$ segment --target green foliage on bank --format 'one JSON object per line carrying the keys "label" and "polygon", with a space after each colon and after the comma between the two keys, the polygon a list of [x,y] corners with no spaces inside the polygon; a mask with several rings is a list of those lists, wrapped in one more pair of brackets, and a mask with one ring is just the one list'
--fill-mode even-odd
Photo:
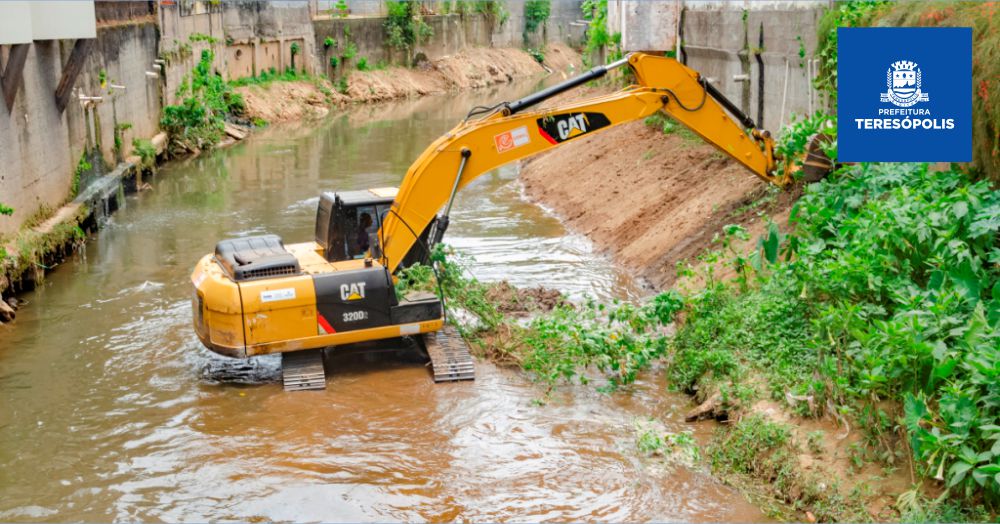
{"label": "green foliage on bank", "polygon": [[[682,308],[682,299],[675,293],[665,293],[642,305],[614,301],[609,303],[590,301],[579,304],[562,303],[547,313],[537,315],[525,324],[506,316],[490,292],[493,285],[477,281],[465,268],[471,264],[453,252],[446,256],[446,249],[439,247],[434,256],[436,272],[449,310],[466,337],[481,348],[482,353],[504,362],[514,363],[531,372],[534,377],[550,389],[563,382],[589,383],[588,367],[600,373],[606,383],[601,387],[610,390],[633,382],[639,373],[665,354],[667,340],[663,327],[672,322],[674,314]],[[428,266],[417,265],[400,271],[397,292],[402,295],[413,289],[436,291],[434,273]],[[474,322],[458,321],[465,315],[473,315]]]}
{"label": "green foliage on bank", "polygon": [[624,53],[621,47],[621,33],[611,33],[608,29],[608,0],[584,0],[581,5],[581,9],[584,20],[588,21],[588,26],[586,34],[587,38],[583,60],[589,66],[600,53],[606,53],[605,62],[612,62],[623,57]]}
{"label": "green foliage on bank", "polygon": [[543,28],[550,15],[551,9],[551,0],[526,0],[524,4],[524,12],[525,28],[523,37],[524,43],[528,45],[529,35],[535,33],[539,28]]}
{"label": "green foliage on bank", "polygon": [[765,261],[759,270],[743,266],[745,280],[713,284],[688,299],[687,319],[673,340],[673,360],[668,372],[675,384],[685,389],[704,382],[739,384],[750,374],[765,377],[770,396],[776,400],[808,397],[812,401],[796,405],[803,415],[819,415],[829,408],[861,420],[873,438],[875,456],[888,463],[910,459],[892,436],[901,433],[908,439],[916,469],[927,477],[942,479],[953,496],[995,503],[1000,492],[1000,354],[1000,193],[957,168],[935,172],[926,164],[883,164],[848,165],[823,182],[809,186],[792,210],[793,233],[777,239],[777,259],[768,264],[768,240],[761,241],[758,259]]}
{"label": "green foliage on bank", "polygon": [[228,115],[242,115],[245,111],[245,106],[242,96],[232,91],[232,85],[227,83],[212,67],[214,56],[210,50],[203,50],[199,62],[181,83],[176,94],[181,100],[181,104],[164,106],[160,124],[162,129],[168,132],[172,144],[188,149],[204,149],[214,145],[223,138],[225,121]]}
{"label": "green foliage on bank", "polygon": [[398,49],[412,50],[414,46],[427,40],[433,35],[433,29],[420,17],[420,3],[404,0],[389,0],[386,4],[388,12],[384,25],[386,32],[386,45]]}

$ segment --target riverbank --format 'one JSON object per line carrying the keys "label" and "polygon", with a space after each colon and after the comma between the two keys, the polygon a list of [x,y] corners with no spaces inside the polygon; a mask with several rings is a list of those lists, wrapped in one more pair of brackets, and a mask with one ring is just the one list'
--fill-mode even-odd
{"label": "riverbank", "polygon": [[[312,77],[286,81],[278,77],[234,87],[206,82],[192,98],[205,100],[204,105],[210,109],[240,112],[223,119],[222,114],[206,119],[197,126],[179,125],[171,130],[184,136],[168,137],[162,133],[147,144],[154,151],[149,159],[132,157],[107,170],[88,163],[76,177],[95,171],[102,173],[101,198],[96,198],[90,189],[59,208],[46,210],[25,224],[21,231],[0,243],[0,322],[13,321],[18,303],[13,294],[32,289],[44,279],[45,274],[74,252],[88,234],[98,230],[104,217],[120,206],[119,195],[138,190],[149,181],[142,181],[143,164],[200,154],[202,150],[230,146],[249,136],[255,128],[270,122],[285,122],[321,118],[335,108],[357,103],[371,103],[400,98],[440,94],[451,91],[475,89],[548,73],[570,75],[580,68],[580,55],[565,45],[553,44],[545,49],[546,64],[542,65],[531,54],[517,48],[474,48],[455,55],[428,61],[415,69],[395,67],[369,71],[352,71],[338,87],[326,78]],[[167,106],[177,122],[186,122],[187,117],[198,112],[179,106]],[[223,107],[212,108],[208,99],[226,100]]]}
{"label": "riverbank", "polygon": [[[976,171],[957,166],[934,169],[925,164],[869,164],[846,166],[821,182],[777,194],[666,120],[650,119],[576,141],[526,162],[521,175],[528,195],[553,209],[621,263],[666,290],[645,308],[678,303],[676,331],[660,337],[651,334],[652,310],[640,309],[638,324],[634,313],[612,308],[592,327],[566,331],[565,321],[555,317],[539,321],[514,338],[527,342],[531,361],[554,359],[559,380],[575,377],[566,371],[613,360],[612,378],[662,359],[672,388],[692,395],[691,420],[714,419],[720,423],[718,433],[702,452],[714,471],[798,520],[976,520],[990,518],[994,492],[996,409],[988,399],[991,363],[995,361],[1000,300],[995,261],[995,204],[1000,196]],[[797,136],[802,143],[831,117],[818,116],[781,136]],[[574,334],[537,343],[537,331]],[[573,354],[564,345],[605,338]],[[947,439],[962,440],[964,448],[951,448]]]}
{"label": "riverbank", "polygon": [[234,91],[243,97],[246,107],[245,116],[252,121],[279,122],[324,117],[332,108],[354,103],[371,103],[408,97],[441,94],[458,90],[475,89],[550,72],[569,75],[580,70],[580,55],[567,46],[554,43],[546,48],[544,65],[527,52],[517,48],[473,48],[454,55],[424,61],[414,68],[391,67],[365,71],[351,71],[341,80],[336,82],[320,77],[287,81],[277,81],[236,87]]}

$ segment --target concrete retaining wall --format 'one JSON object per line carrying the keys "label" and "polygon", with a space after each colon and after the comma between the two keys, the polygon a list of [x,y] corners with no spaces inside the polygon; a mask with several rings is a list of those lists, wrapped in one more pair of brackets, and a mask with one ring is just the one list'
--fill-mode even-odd
{"label": "concrete retaining wall", "polygon": [[[145,75],[157,57],[158,39],[155,23],[98,27],[97,41],[86,61],[70,102],[61,114],[56,107],[53,94],[74,41],[68,40],[38,41],[31,44],[24,70],[23,82],[11,111],[0,102],[0,201],[14,208],[14,216],[0,216],[0,234],[16,233],[22,223],[43,208],[55,209],[70,196],[75,168],[86,147],[99,147],[100,154],[109,165],[115,163],[114,134],[115,123],[131,123],[131,129],[123,131],[123,153],[129,153],[133,137],[148,138],[157,133],[160,109],[158,80]],[[78,100],[81,95],[102,97],[85,109]],[[101,71],[106,85],[101,86]]]}
{"label": "concrete retaining wall", "polygon": [[609,25],[612,31],[621,32],[625,50],[675,50],[679,41],[681,60],[710,79],[723,93],[765,128],[775,131],[788,122],[792,114],[804,115],[824,107],[825,102],[812,86],[816,63],[810,59],[815,49],[818,21],[831,3],[827,0],[770,1],[678,0],[609,0]]}
{"label": "concrete retaining wall", "polygon": [[[377,17],[361,18],[342,18],[322,19],[314,21],[315,43],[319,61],[325,65],[325,72],[332,77],[344,67],[334,71],[329,65],[329,56],[342,58],[351,43],[358,51],[349,65],[355,67],[359,59],[364,58],[373,66],[380,62],[397,65],[408,65],[412,59],[402,50],[392,48],[386,45],[385,18]],[[489,21],[483,15],[468,15],[450,14],[425,16],[424,21],[433,29],[433,35],[425,42],[416,45],[412,53],[413,57],[420,55],[431,58],[455,54],[468,47],[491,46],[491,34]],[[328,36],[335,41],[335,45],[326,48],[323,43]]]}
{"label": "concrete retaining wall", "polygon": [[[362,4],[348,3],[352,10],[352,16],[347,18],[321,16],[314,20],[315,44],[319,69],[332,77],[338,73],[329,66],[329,57],[334,56],[341,60],[350,41],[357,47],[357,54],[350,65],[356,65],[358,59],[364,57],[371,66],[379,62],[397,65],[411,65],[413,58],[421,55],[431,58],[455,54],[467,47],[543,47],[546,42],[559,42],[575,45],[581,44],[585,37],[585,26],[579,23],[581,0],[554,1],[546,24],[531,34],[525,34],[524,0],[506,0],[507,20],[502,20],[478,13],[426,15],[422,19],[433,29],[433,35],[426,42],[416,45],[409,57],[404,51],[386,47],[385,17],[381,16],[354,16],[354,9],[360,5],[366,6],[366,13],[384,13],[384,1]],[[329,37],[336,42],[337,46],[325,47],[324,41]]]}

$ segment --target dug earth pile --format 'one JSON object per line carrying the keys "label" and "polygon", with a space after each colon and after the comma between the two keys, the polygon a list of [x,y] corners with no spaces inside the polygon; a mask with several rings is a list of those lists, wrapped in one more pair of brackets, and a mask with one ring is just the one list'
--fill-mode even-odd
{"label": "dug earth pile", "polygon": [[[675,283],[678,262],[690,261],[713,244],[713,239],[725,224],[742,224],[755,238],[765,224],[755,203],[768,194],[768,185],[731,159],[695,136],[682,132],[666,134],[658,127],[635,121],[574,141],[525,161],[520,175],[528,197],[554,210],[573,229],[588,236],[600,249],[659,289],[666,289]],[[779,195],[767,208],[778,223],[785,222],[792,198]]]}
{"label": "dug earth pile", "polygon": [[243,96],[246,103],[246,116],[251,119],[260,119],[270,122],[292,121],[325,116],[333,106],[359,102],[363,103],[479,88],[552,72],[569,72],[579,69],[579,55],[567,46],[553,43],[546,48],[544,65],[522,49],[510,48],[472,48],[457,54],[421,62],[414,68],[391,67],[366,71],[352,71],[343,82],[331,82],[323,78],[237,87],[235,91]]}

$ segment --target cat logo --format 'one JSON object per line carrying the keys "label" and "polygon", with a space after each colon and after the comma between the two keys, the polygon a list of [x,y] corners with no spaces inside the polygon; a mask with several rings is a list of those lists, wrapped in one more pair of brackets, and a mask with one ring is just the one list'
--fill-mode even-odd
{"label": "cat logo", "polygon": [[547,116],[537,120],[539,134],[551,144],[557,144],[577,137],[610,125],[608,118],[603,113],[589,112],[571,113]]}
{"label": "cat logo", "polygon": [[347,301],[351,301],[360,300],[365,298],[365,290],[366,282],[357,282],[359,283],[343,284],[340,287],[340,292],[342,300]]}

